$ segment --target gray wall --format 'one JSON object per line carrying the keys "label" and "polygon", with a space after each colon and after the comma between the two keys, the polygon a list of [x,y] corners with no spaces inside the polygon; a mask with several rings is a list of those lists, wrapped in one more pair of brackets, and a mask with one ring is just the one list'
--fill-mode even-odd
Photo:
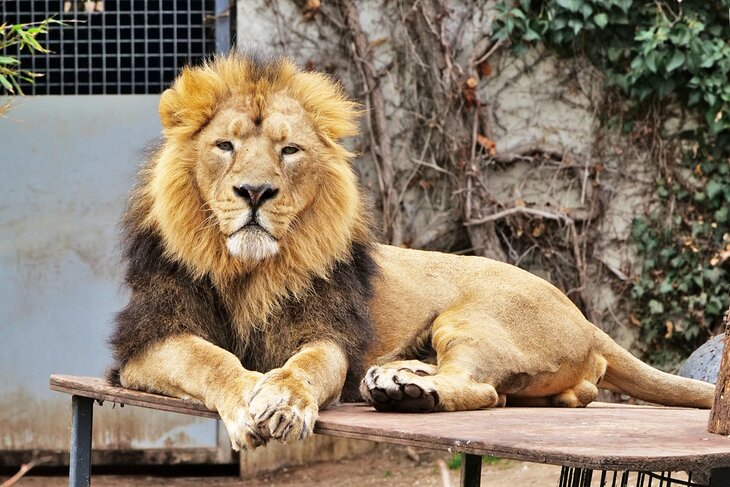
{"label": "gray wall", "polygon": [[[105,341],[110,332],[113,316],[125,303],[118,252],[118,222],[145,147],[158,137],[160,129],[157,113],[158,96],[49,96],[17,99],[7,118],[0,119],[0,295],[0,452],[67,448],[70,399],[48,390],[49,374],[101,375],[111,360]],[[94,449],[217,447],[218,438],[216,421],[131,408],[113,411],[108,406],[96,410]]]}

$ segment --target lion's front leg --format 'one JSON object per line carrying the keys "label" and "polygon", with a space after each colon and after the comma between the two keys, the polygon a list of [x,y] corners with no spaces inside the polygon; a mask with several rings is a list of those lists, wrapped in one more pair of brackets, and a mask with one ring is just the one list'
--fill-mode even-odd
{"label": "lion's front leg", "polygon": [[305,345],[280,368],[271,370],[260,379],[248,396],[249,411],[256,429],[280,441],[302,440],[312,434],[319,408],[324,407],[338,400],[345,381],[348,365],[347,356],[340,346],[330,341],[320,341]]}
{"label": "lion's front leg", "polygon": [[270,438],[267,432],[259,431],[251,417],[245,398],[262,377],[261,373],[246,370],[235,355],[197,336],[189,334],[180,334],[165,338],[136,355],[122,366],[119,374],[122,386],[184,398],[198,399],[209,408],[218,412],[226,427],[234,450],[252,449],[265,444]]}

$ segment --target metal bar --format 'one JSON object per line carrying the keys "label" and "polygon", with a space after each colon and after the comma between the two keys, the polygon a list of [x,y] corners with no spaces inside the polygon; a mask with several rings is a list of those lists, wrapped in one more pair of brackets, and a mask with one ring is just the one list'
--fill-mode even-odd
{"label": "metal bar", "polygon": [[225,54],[229,52],[231,48],[230,23],[230,5],[229,0],[215,0],[215,52],[219,54]]}
{"label": "metal bar", "polygon": [[730,467],[723,468],[717,468],[711,470],[710,478],[709,487],[725,487],[730,486]]}
{"label": "metal bar", "polygon": [[461,470],[460,477],[461,477],[460,484],[461,487],[480,487],[481,473],[482,457],[480,455],[468,454],[462,454]]}
{"label": "metal bar", "polygon": [[[116,51],[117,85],[117,89],[116,94],[118,95],[122,94],[122,78],[124,70],[122,67],[122,58],[121,51],[122,47],[121,40],[122,39],[121,32],[121,7],[120,2],[116,2],[115,6],[116,8]],[[131,26],[127,26],[130,30],[131,33]]]}
{"label": "metal bar", "polygon": [[[31,22],[36,22],[37,20],[35,10],[35,2],[31,0],[30,5],[30,10]],[[36,65],[36,60],[37,56],[34,54],[30,54],[31,68],[31,72],[35,73],[37,72]],[[31,94],[34,95],[38,94],[37,91],[38,91],[35,84],[31,84]]]}
{"label": "metal bar", "polygon": [[[179,42],[178,35],[178,27],[179,29],[178,19],[177,2],[173,1],[173,11],[172,15],[173,21],[172,23],[173,27],[173,37],[174,41],[173,46],[173,52],[174,60],[173,67],[176,77],[180,68],[178,60],[178,46]],[[162,54],[160,57],[160,84],[159,86],[160,92],[164,91],[165,85],[164,64],[162,60]]]}
{"label": "metal bar", "polygon": [[[107,94],[107,36],[106,38],[107,30],[106,22],[107,14],[105,8],[104,11],[100,12],[101,18],[101,40],[100,40],[102,48],[101,54],[102,66],[102,85],[101,90],[99,94]],[[93,53],[91,56],[90,65],[92,65],[94,56]],[[93,91],[90,93],[94,94]]]}
{"label": "metal bar", "polygon": [[72,417],[71,430],[70,453],[69,487],[90,487],[91,467],[92,432],[93,418],[93,406],[94,400],[92,399],[74,395],[72,398]]}

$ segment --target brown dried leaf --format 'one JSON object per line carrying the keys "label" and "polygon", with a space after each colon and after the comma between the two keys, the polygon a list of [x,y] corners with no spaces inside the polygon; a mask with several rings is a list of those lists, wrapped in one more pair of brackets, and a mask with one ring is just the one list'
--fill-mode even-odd
{"label": "brown dried leaf", "polygon": [[492,140],[485,136],[481,134],[477,134],[477,143],[486,150],[489,155],[492,156],[496,155],[496,143]]}
{"label": "brown dried leaf", "polygon": [[480,76],[483,77],[491,77],[493,73],[493,70],[490,64],[487,60],[483,61],[477,65],[477,70]]}
{"label": "brown dried leaf", "polygon": [[544,233],[545,229],[545,224],[541,221],[537,226],[532,229],[531,235],[536,238],[541,236]]}
{"label": "brown dried leaf", "polygon": [[641,323],[638,319],[635,314],[633,314],[633,313],[629,315],[629,321],[632,325],[637,326],[637,327],[641,325]]}
{"label": "brown dried leaf", "polygon": [[321,5],[321,0],[307,0],[303,8],[304,15],[304,19],[307,21],[312,20],[319,10]]}
{"label": "brown dried leaf", "polygon": [[667,320],[665,324],[666,329],[667,331],[664,337],[665,339],[669,339],[672,337],[674,329],[674,324],[671,320]]}

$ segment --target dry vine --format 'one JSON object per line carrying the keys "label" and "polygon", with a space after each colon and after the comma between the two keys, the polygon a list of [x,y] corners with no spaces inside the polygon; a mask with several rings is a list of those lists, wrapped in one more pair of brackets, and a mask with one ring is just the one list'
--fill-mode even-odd
{"label": "dry vine", "polygon": [[[592,190],[598,174],[588,163],[574,165],[561,150],[538,141],[502,150],[494,145],[493,126],[500,123],[490,106],[491,100],[480,99],[480,87],[491,75],[492,57],[502,56],[502,43],[490,40],[488,31],[475,45],[463,41],[464,32],[475,17],[487,9],[483,0],[461,0],[457,9],[443,0],[396,0],[383,3],[380,14],[389,31],[389,39],[371,38],[358,8],[366,8],[354,0],[339,0],[319,3],[317,20],[339,36],[341,52],[349,64],[366,111],[363,148],[371,154],[376,176],[376,199],[382,215],[384,240],[397,245],[472,252],[521,265],[535,264],[548,270],[548,278],[568,292],[592,319],[590,300],[587,294],[592,235],[602,207],[599,192]],[[506,204],[490,192],[489,174],[516,161],[554,166],[554,174],[569,174],[581,188],[581,200],[589,209],[589,217],[581,219],[558,208],[545,208]],[[424,230],[413,223],[424,201],[436,212],[449,216]],[[376,55],[382,42],[389,42],[392,58],[385,65]],[[460,244],[443,244],[444,236],[462,234]],[[415,189],[420,195],[416,204],[408,199]],[[528,70],[545,59],[541,56],[523,69]]]}

